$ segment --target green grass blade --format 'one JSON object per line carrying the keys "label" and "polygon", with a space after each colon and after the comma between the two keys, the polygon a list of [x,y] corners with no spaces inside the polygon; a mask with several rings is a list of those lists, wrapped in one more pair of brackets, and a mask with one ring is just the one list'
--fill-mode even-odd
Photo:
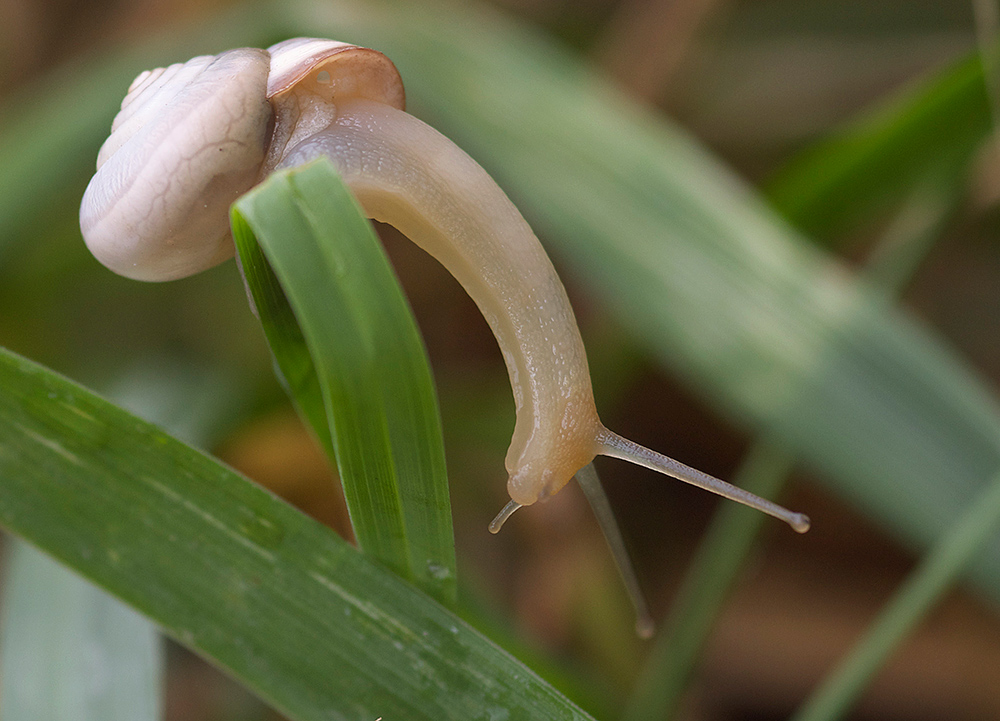
{"label": "green grass blade", "polygon": [[[689,678],[727,598],[747,560],[764,522],[762,515],[742,506],[720,505],[692,560],[665,631],[658,639],[626,711],[628,721],[657,718],[674,718]],[[950,215],[952,194],[938,182],[940,178],[933,175],[916,187],[878,243],[862,273],[888,298],[898,294],[940,235],[941,227]],[[792,469],[794,458],[784,449],[765,439],[760,439],[752,447],[735,479],[737,485],[766,498],[777,498]]]}
{"label": "green grass blade", "polygon": [[[162,639],[156,627],[147,619],[29,545],[9,537],[5,539],[3,598],[0,607],[0,717],[6,721],[47,721],[55,719],[90,721],[160,721],[166,684]],[[128,408],[199,447],[217,436],[243,406],[223,390],[232,382],[212,367],[178,361],[170,365],[135,361],[128,372],[106,384],[106,391],[120,406]]]}
{"label": "green grass blade", "polygon": [[924,178],[918,179],[902,201],[878,241],[872,249],[863,270],[863,275],[879,292],[896,299],[908,285],[929,253],[943,237],[948,222],[952,220],[960,203],[961,186],[931,170]]}
{"label": "green grass blade", "polygon": [[886,211],[920,183],[929,172],[949,175],[952,185],[962,184],[961,174],[990,131],[992,122],[980,58],[977,52],[878,105],[866,115],[796,156],[771,179],[767,192],[774,206],[797,226],[816,238],[828,238],[855,228],[875,214]]}
{"label": "green grass blade", "polygon": [[254,311],[260,322],[273,357],[277,376],[315,437],[332,463],[336,463],[333,430],[329,421],[322,387],[309,347],[282,287],[259,245],[252,231],[241,217],[236,216],[232,224],[241,271],[251,297]]}
{"label": "green grass blade", "polygon": [[161,640],[154,626],[131,609],[26,544],[14,543],[9,549],[3,601],[2,652],[0,656],[0,716],[6,721],[42,721],[56,718],[65,721],[159,721],[162,715]]}
{"label": "green grass blade", "polygon": [[[328,160],[294,171],[280,172],[236,203],[233,217],[235,234],[248,281],[276,357],[300,407],[321,438],[326,433],[334,450],[356,537],[362,550],[445,602],[454,603],[456,595],[455,553],[442,438],[433,381],[419,332],[374,230]],[[275,271],[270,273],[261,251]]]}
{"label": "green grass blade", "polygon": [[147,615],[173,637],[225,669],[294,721],[319,721],[387,718],[467,721],[479,717],[585,719],[589,717],[535,675],[436,602],[376,564],[327,529],[215,461],[65,379],[7,351],[0,351],[0,523]]}
{"label": "green grass blade", "polygon": [[793,721],[831,721],[843,717],[861,692],[898,647],[943,595],[957,580],[972,558],[982,550],[986,541],[996,536],[1000,521],[1000,476],[996,476],[969,506],[966,512],[940,540],[881,611],[869,631],[833,672],[827,675],[823,682],[801,709],[793,717]]}

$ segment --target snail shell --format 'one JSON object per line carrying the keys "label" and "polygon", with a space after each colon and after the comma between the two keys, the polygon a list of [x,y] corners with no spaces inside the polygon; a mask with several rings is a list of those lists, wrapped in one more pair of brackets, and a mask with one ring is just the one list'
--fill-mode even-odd
{"label": "snail shell", "polygon": [[238,49],[143,73],[133,82],[98,157],[97,170],[84,195],[80,216],[81,228],[89,249],[102,263],[120,275],[140,280],[170,280],[187,276],[230,258],[234,254],[226,208],[255,183],[264,159],[273,108],[264,95],[271,61],[264,50]]}

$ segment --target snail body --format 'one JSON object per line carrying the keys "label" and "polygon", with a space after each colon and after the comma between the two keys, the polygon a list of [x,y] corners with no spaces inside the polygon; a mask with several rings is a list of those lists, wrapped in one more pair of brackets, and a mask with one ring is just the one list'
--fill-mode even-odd
{"label": "snail body", "polygon": [[170,280],[199,272],[232,256],[234,249],[228,233],[228,205],[277,168],[296,166],[322,156],[330,158],[370,218],[391,224],[443,264],[475,301],[497,339],[507,367],[516,406],[516,422],[506,461],[510,502],[490,526],[494,533],[514,510],[556,493],[599,454],[626,459],[752,506],[781,519],[802,533],[809,519],[617,436],[601,424],[595,406],[584,347],[567,294],[541,244],[510,200],[479,165],[444,136],[406,112],[402,82],[392,62],[376,51],[327,40],[296,38],[262,50],[244,48],[141,74],[132,85],[98,158],[98,167],[81,205],[81,231],[94,256],[117,273],[140,280]]}

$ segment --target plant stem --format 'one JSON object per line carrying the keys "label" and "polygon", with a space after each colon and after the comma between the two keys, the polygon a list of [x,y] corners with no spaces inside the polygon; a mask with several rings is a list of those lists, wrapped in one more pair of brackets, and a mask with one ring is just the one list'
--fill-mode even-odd
{"label": "plant stem", "polygon": [[1000,473],[973,502],[964,515],[922,561],[882,611],[865,637],[826,679],[812,696],[794,716],[792,721],[832,721],[846,713],[868,681],[872,678],[899,645],[950,587],[973,558],[984,542],[993,536],[1000,521]]}

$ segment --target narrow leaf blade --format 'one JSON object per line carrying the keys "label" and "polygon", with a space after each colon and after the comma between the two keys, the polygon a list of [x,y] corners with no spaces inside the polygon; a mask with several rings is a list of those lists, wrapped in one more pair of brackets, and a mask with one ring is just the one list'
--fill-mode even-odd
{"label": "narrow leaf blade", "polygon": [[949,176],[953,184],[960,184],[962,170],[989,133],[992,123],[980,58],[976,53],[877,104],[871,111],[797,155],[774,175],[766,191],[775,207],[798,227],[816,238],[828,238],[855,229],[900,200],[930,173]]}
{"label": "narrow leaf blade", "polygon": [[465,721],[479,717],[585,719],[590,718],[536,675],[427,596],[375,564],[330,531],[212,459],[54,373],[9,352],[0,350],[0,523],[147,615],[177,640],[220,665],[294,721],[391,718]]}
{"label": "narrow leaf blade", "polygon": [[[455,553],[442,438],[433,382],[419,332],[375,233],[328,160],[277,174],[239,201],[234,212],[234,231],[250,287],[276,357],[300,407],[320,438],[328,435],[336,457],[356,537],[363,550],[444,601],[454,603],[456,592]],[[255,238],[274,270],[271,274],[256,247]],[[321,400],[325,409],[325,420],[318,415]]]}

